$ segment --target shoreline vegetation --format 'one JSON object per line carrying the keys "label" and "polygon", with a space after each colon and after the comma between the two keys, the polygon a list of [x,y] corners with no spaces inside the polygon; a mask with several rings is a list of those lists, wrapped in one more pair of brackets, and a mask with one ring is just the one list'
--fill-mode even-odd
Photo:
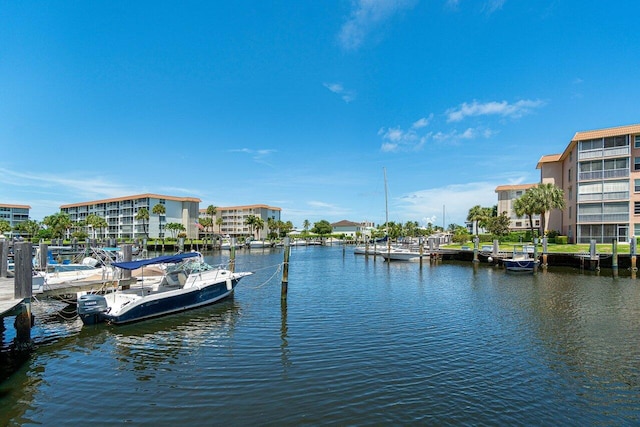
{"label": "shoreline vegetation", "polygon": [[[554,253],[577,254],[590,252],[590,244],[565,244],[547,243],[547,253]],[[338,237],[334,236],[312,236],[298,238],[292,237],[291,241],[299,240],[304,241],[316,241],[326,238],[331,238],[336,239],[331,244],[336,246],[345,244],[349,246],[362,245],[362,242],[357,242],[353,239],[344,241]],[[155,250],[162,247],[176,247],[180,245],[177,239],[167,239],[147,239],[146,250]],[[190,247],[210,247],[217,248],[218,244],[215,240],[212,247],[211,239],[185,239],[184,245]],[[531,247],[535,245],[531,242],[524,242],[520,243],[508,242],[499,242],[499,250],[502,252],[511,252],[516,248],[525,245]],[[87,241],[82,241],[74,242],[68,239],[54,239],[52,240],[44,240],[43,243],[50,245],[70,246],[77,245],[86,245]],[[442,245],[438,248],[445,250],[464,250],[473,251],[473,243],[469,242],[464,244],[455,243]],[[613,253],[613,243],[598,243],[596,246],[596,253],[605,254],[609,254]],[[617,242],[617,253],[624,254],[630,252],[630,244],[627,242]],[[121,244],[139,244],[139,241],[127,239],[116,242],[116,245]],[[536,244],[538,254],[542,254],[544,250],[541,243]],[[477,250],[481,252],[489,252],[486,250],[482,250],[483,245],[488,247],[489,243],[481,243]],[[105,243],[99,240],[98,243]]]}

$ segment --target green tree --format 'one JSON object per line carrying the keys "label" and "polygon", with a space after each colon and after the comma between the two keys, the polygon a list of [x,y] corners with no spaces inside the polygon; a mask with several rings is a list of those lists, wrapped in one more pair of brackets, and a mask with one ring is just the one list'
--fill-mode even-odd
{"label": "green tree", "polygon": [[304,231],[308,231],[311,225],[312,224],[308,221],[310,220],[305,219],[303,222],[303,227]]}
{"label": "green tree", "polygon": [[531,231],[532,239],[535,235],[534,230],[533,216],[537,210],[536,201],[534,197],[534,192],[529,189],[524,192],[524,194],[513,202],[513,209],[515,214],[519,217],[525,216],[528,217]]}
{"label": "green tree", "polygon": [[61,212],[48,216],[43,219],[43,224],[47,226],[51,231],[53,238],[64,238],[67,232],[73,225],[73,224],[68,214]]}
{"label": "green tree", "polygon": [[504,236],[509,234],[509,230],[510,220],[507,212],[503,212],[497,216],[493,216],[489,218],[487,226],[487,230],[493,235],[498,236]]}
{"label": "green tree", "polygon": [[264,229],[264,227],[265,223],[263,219],[257,216],[254,225],[254,229],[255,229],[257,234],[257,238],[259,238],[260,232],[260,230]]}
{"label": "green tree", "polygon": [[180,223],[167,223],[165,227],[168,231],[169,230],[172,235],[173,238],[176,238],[178,232],[184,231],[186,230],[184,226]]}
{"label": "green tree", "polygon": [[161,203],[158,203],[153,206],[152,211],[153,214],[158,215],[159,225],[159,237],[162,238],[164,237],[164,229],[162,223],[162,218],[166,213],[166,209],[165,205]]}
{"label": "green tree", "polygon": [[26,220],[18,223],[15,227],[15,231],[19,232],[23,236],[30,238],[37,237],[41,229],[41,224],[34,220]]}
{"label": "green tree", "polygon": [[149,218],[149,212],[147,208],[143,207],[139,208],[134,218],[138,221],[142,221],[143,229],[146,238],[148,238],[148,234],[147,225]]}
{"label": "green tree", "polygon": [[85,221],[87,225],[92,227],[94,231],[93,239],[97,237],[96,230],[99,230],[101,237],[104,237],[104,233],[103,229],[107,228],[108,224],[105,218],[94,214],[91,214],[87,216]]}
{"label": "green tree", "polygon": [[215,222],[218,227],[218,233],[221,234],[221,226],[223,225],[224,221],[222,217],[217,217],[219,218],[216,218]]}
{"label": "green tree", "polygon": [[254,229],[257,221],[258,219],[259,218],[254,215],[248,215],[245,219],[244,224],[248,226],[251,237],[253,237],[254,233]]}
{"label": "green tree", "polygon": [[473,222],[476,234],[476,236],[479,232],[479,227],[486,224],[487,219],[489,216],[487,208],[484,208],[479,205],[476,205],[470,209],[467,217],[467,221]]}
{"label": "green tree", "polygon": [[536,213],[540,214],[541,222],[541,236],[547,233],[546,213],[554,209],[558,209],[563,210],[565,207],[564,193],[562,189],[550,183],[542,183],[528,191],[533,191],[533,197],[535,201],[536,209]]}
{"label": "green tree", "polygon": [[319,220],[321,221],[316,222],[311,230],[311,232],[322,236],[323,235],[330,234],[334,230],[333,229],[330,223],[326,220]]}
{"label": "green tree", "polygon": [[9,222],[3,219],[0,219],[0,234],[8,233],[11,229],[11,226]]}

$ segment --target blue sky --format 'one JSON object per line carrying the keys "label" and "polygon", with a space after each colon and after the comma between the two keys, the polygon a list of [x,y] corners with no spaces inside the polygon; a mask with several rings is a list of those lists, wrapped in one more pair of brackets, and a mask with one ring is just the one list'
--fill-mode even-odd
{"label": "blue sky", "polygon": [[637,20],[640,4],[635,1],[599,2],[594,1],[432,0],[178,2],[150,1],[0,1],[0,203],[30,204],[32,220],[56,213],[63,204],[146,193],[202,198],[201,207],[264,204],[282,207],[282,217],[297,226],[322,219],[385,222],[384,168],[387,173],[389,220],[441,224],[463,224],[472,205],[494,206],[497,185],[538,182],[536,164],[542,155],[562,152],[576,131],[640,123],[640,33]]}

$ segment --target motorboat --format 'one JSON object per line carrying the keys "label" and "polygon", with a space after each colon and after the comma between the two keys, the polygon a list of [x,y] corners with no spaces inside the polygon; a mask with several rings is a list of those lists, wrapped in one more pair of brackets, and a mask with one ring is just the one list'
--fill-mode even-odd
{"label": "motorboat", "polygon": [[212,266],[206,263],[201,253],[197,252],[175,254],[128,262],[115,262],[111,265],[122,270],[132,270],[142,269],[146,266],[162,266],[163,273],[160,277],[140,278],[135,283],[119,287],[113,292],[102,294],[81,294],[78,298],[78,314],[85,325],[103,322],[115,324],[123,324],[192,309],[217,302],[232,295],[237,284],[242,278],[252,274],[251,272],[234,272],[227,269]]}
{"label": "motorboat", "polygon": [[411,248],[401,248],[395,247],[386,250],[382,249],[378,251],[378,254],[383,257],[385,261],[419,261],[422,259],[429,259],[429,254],[422,253],[418,250],[415,250]]}
{"label": "motorboat", "polygon": [[532,247],[523,246],[522,250],[517,248],[519,247],[514,246],[513,254],[511,258],[503,258],[502,262],[506,270],[510,271],[525,272],[533,272],[540,262],[534,255]]}

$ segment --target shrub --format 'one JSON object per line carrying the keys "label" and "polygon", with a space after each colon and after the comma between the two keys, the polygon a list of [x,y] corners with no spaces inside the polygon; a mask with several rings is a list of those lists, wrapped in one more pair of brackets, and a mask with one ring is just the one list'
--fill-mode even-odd
{"label": "shrub", "polygon": [[557,244],[561,244],[565,245],[568,244],[568,236],[559,236],[559,235],[555,237],[555,243]]}
{"label": "shrub", "polygon": [[464,244],[468,242],[470,238],[470,235],[468,234],[454,234],[452,239],[454,243],[459,244]]}

